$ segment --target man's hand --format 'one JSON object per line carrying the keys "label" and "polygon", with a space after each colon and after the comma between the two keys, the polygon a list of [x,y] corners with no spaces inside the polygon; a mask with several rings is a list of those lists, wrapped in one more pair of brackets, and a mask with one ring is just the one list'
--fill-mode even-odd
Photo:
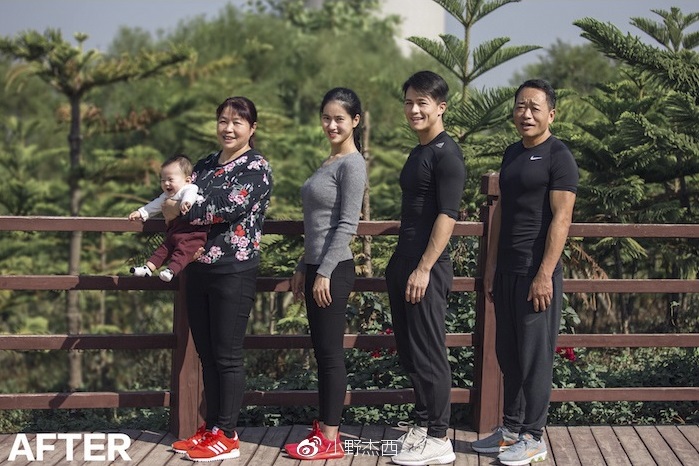
{"label": "man's hand", "polygon": [[550,306],[553,294],[553,288],[552,277],[548,277],[540,271],[539,271],[532,281],[527,299],[529,301],[533,301],[534,311],[539,312],[545,311]]}
{"label": "man's hand", "polygon": [[142,218],[141,213],[137,210],[138,211],[134,211],[129,214],[128,218],[130,221],[141,220],[142,220]]}
{"label": "man's hand", "polygon": [[406,301],[415,304],[419,302],[424,298],[430,279],[430,270],[422,270],[418,268],[412,272],[407,281],[405,296]]}

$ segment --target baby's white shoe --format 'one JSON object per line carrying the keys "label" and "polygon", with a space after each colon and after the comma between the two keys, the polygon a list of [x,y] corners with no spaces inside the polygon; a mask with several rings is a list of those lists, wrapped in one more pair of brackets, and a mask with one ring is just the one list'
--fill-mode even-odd
{"label": "baby's white shoe", "polygon": [[134,276],[139,277],[148,277],[152,276],[152,272],[151,271],[148,267],[144,265],[145,266],[133,267],[130,270]]}

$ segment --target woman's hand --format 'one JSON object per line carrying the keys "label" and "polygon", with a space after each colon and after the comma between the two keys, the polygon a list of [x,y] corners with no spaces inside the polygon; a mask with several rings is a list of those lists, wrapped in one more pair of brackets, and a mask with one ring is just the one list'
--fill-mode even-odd
{"label": "woman's hand", "polygon": [[296,271],[292,277],[290,281],[290,285],[293,296],[296,301],[304,300],[304,290],[305,274],[300,271]]}
{"label": "woman's hand", "polygon": [[176,201],[169,199],[163,202],[161,210],[167,224],[173,220],[178,217],[181,213],[180,201]]}
{"label": "woman's hand", "polygon": [[330,292],[330,278],[320,275],[316,275],[312,290],[314,299],[318,306],[322,308],[328,307],[331,304],[332,300]]}

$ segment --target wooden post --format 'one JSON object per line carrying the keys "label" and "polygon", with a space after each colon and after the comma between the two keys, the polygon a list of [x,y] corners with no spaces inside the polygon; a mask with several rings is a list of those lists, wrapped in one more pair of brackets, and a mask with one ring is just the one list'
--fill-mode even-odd
{"label": "wooden post", "polygon": [[503,387],[502,376],[495,352],[495,333],[496,327],[494,305],[486,298],[482,279],[485,275],[487,264],[487,249],[490,241],[492,213],[499,194],[498,180],[500,176],[496,173],[482,175],[481,182],[481,193],[487,194],[487,202],[481,207],[480,216],[480,221],[484,222],[484,236],[480,239],[478,270],[480,281],[477,285],[476,298],[476,331],[474,341],[475,349],[474,372],[474,386],[476,390],[472,423],[475,430],[481,433],[489,432],[501,423],[503,411],[502,404]]}
{"label": "wooden post", "polygon": [[203,404],[203,385],[201,373],[201,367],[188,324],[186,300],[186,273],[182,272],[179,277],[179,288],[175,295],[174,303],[173,332],[176,337],[176,347],[173,351],[172,360],[170,412],[170,432],[179,438],[190,437],[203,422],[201,411]]}

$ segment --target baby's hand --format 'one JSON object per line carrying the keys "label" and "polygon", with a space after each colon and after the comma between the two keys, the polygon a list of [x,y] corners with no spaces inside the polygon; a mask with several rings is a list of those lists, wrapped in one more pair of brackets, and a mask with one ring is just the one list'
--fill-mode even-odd
{"label": "baby's hand", "polygon": [[181,213],[183,214],[187,213],[190,209],[191,207],[191,203],[189,202],[181,202],[180,207]]}
{"label": "baby's hand", "polygon": [[134,211],[129,214],[128,219],[132,221],[141,219],[141,215],[139,211]]}

